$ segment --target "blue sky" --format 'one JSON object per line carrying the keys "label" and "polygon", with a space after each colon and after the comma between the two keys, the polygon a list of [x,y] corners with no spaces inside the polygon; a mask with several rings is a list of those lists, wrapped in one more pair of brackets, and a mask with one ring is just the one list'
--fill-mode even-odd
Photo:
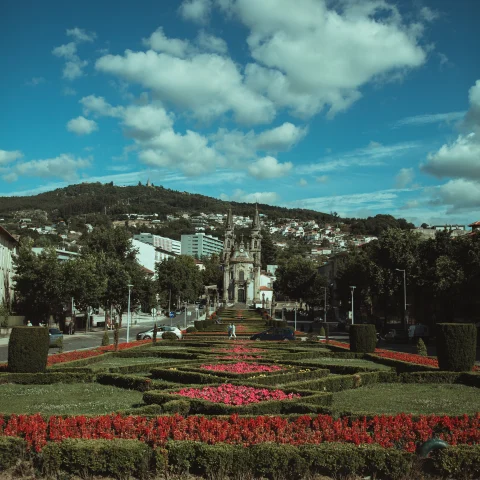
{"label": "blue sky", "polygon": [[477,33],[480,3],[475,0],[398,1],[374,0],[167,0],[109,1],[4,0],[0,17],[0,51],[4,67],[0,80],[0,195],[33,194],[73,183],[99,181],[125,185],[148,181],[176,190],[200,193],[224,199],[302,207],[358,218],[385,212],[419,223],[469,223],[480,219],[480,37]]}

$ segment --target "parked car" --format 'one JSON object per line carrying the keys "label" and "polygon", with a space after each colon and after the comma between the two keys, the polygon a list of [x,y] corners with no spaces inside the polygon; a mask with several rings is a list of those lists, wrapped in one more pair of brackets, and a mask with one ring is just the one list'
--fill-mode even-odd
{"label": "parked car", "polygon": [[[157,338],[160,339],[162,335],[162,333],[167,332],[171,332],[175,333],[178,339],[182,339],[182,333],[177,327],[161,325],[157,327]],[[137,340],[147,340],[153,338],[153,333],[154,327],[148,330],[143,332],[139,332],[136,337]]]}
{"label": "parked car", "polygon": [[199,310],[203,310],[205,307],[205,305],[204,304],[200,304],[198,307]]}
{"label": "parked car", "polygon": [[49,328],[49,346],[52,347],[56,347],[57,345],[57,341],[59,340],[63,340],[63,334],[59,329],[55,328]]}
{"label": "parked car", "polygon": [[251,340],[295,340],[295,335],[293,330],[289,328],[281,328],[273,327],[262,332],[255,334],[250,337]]}

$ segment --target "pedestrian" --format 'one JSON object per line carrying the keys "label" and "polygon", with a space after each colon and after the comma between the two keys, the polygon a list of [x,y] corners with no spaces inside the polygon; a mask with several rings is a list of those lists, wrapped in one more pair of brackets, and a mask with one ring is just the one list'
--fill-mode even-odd
{"label": "pedestrian", "polygon": [[231,327],[231,337],[234,339],[236,339],[236,335],[235,331],[236,329],[234,324],[232,322]]}
{"label": "pedestrian", "polygon": [[232,337],[232,325],[230,324],[227,329],[227,332],[230,340]]}
{"label": "pedestrian", "polygon": [[28,320],[27,325],[29,327],[33,326],[30,320]]}

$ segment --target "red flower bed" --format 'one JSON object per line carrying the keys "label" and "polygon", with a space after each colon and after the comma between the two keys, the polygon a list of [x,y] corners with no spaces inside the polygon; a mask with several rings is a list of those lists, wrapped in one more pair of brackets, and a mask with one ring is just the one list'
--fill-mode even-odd
{"label": "red flower bed", "polygon": [[173,393],[186,397],[202,399],[217,403],[222,403],[230,405],[246,405],[252,403],[257,403],[269,400],[286,400],[301,397],[297,394],[287,394],[280,390],[272,390],[241,386],[235,386],[231,384],[224,384],[216,387],[207,386],[200,389],[196,388],[186,388]]}
{"label": "red flower bed", "polygon": [[214,357],[217,359],[226,360],[258,360],[263,358],[262,356],[258,355],[251,356],[249,355],[243,355],[239,354],[241,355],[232,355],[218,356]]}
{"label": "red flower bed", "polygon": [[227,353],[225,352],[236,354],[243,354],[258,353],[262,353],[266,351],[264,349],[254,348],[250,348],[245,346],[239,345],[236,346],[221,348],[212,349],[211,352],[222,353]]}
{"label": "red flower bed", "polygon": [[228,372],[240,374],[251,373],[268,372],[272,372],[282,370],[283,368],[279,366],[273,365],[270,366],[253,363],[240,362],[233,364],[219,364],[201,365],[199,368],[212,371]]}
{"label": "red flower bed", "polygon": [[40,451],[47,441],[59,441],[69,438],[94,439],[137,439],[155,447],[164,445],[168,440],[189,440],[214,444],[219,442],[247,446],[265,442],[297,445],[336,442],[359,444],[377,444],[383,447],[393,447],[413,453],[417,446],[430,438],[437,436],[452,445],[480,443],[480,413],[473,416],[452,417],[431,415],[414,418],[410,415],[378,416],[368,419],[364,417],[353,419],[348,417],[335,419],[328,415],[303,416],[292,419],[276,416],[240,417],[234,414],[229,418],[208,418],[201,416],[190,416],[185,418],[179,415],[150,418],[135,416],[108,415],[91,417],[79,416],[61,417],[52,415],[47,421],[40,415],[12,415],[7,419],[0,415],[0,435],[24,438],[30,448]]}

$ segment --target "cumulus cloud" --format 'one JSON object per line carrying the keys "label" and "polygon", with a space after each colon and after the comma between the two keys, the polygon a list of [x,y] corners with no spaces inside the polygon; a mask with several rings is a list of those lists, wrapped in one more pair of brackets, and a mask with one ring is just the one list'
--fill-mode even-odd
{"label": "cumulus cloud", "polygon": [[327,107],[330,117],[345,109],[361,97],[360,87],[373,80],[420,66],[426,61],[426,50],[419,44],[422,28],[419,22],[405,23],[396,7],[385,2],[366,0],[362,2],[342,2],[342,9],[336,10],[324,1],[302,0],[295,2],[288,0],[237,0],[228,7],[250,31],[247,41],[252,55],[256,62],[246,66],[247,85],[268,97],[277,105],[288,108],[297,115],[312,116]]}
{"label": "cumulus cloud", "polygon": [[98,130],[98,125],[94,120],[90,120],[80,115],[79,117],[72,119],[68,122],[66,126],[67,130],[78,135],[87,135],[97,130]]}
{"label": "cumulus cloud", "polygon": [[256,178],[261,179],[269,179],[278,178],[286,175],[289,173],[293,166],[291,162],[279,163],[276,158],[270,156],[266,156],[249,165],[248,170],[251,175]]}
{"label": "cumulus cloud", "polygon": [[300,128],[289,122],[286,122],[282,125],[270,130],[268,130],[259,134],[256,141],[256,147],[261,150],[274,151],[288,150],[305,136],[307,132],[305,128]]}
{"label": "cumulus cloud", "polygon": [[75,179],[78,177],[77,172],[78,170],[88,168],[91,164],[91,157],[85,158],[77,158],[70,154],[62,154],[57,157],[48,159],[33,160],[15,165],[15,173],[19,175],[47,178],[53,177],[60,178],[66,181],[70,181]]}
{"label": "cumulus cloud", "polygon": [[69,80],[73,80],[84,75],[83,68],[88,65],[88,61],[81,60],[77,54],[77,46],[75,42],[72,42],[56,47],[52,50],[53,55],[66,60],[63,71],[63,78]]}
{"label": "cumulus cloud", "polygon": [[404,188],[408,185],[412,183],[414,177],[414,173],[413,168],[402,168],[398,173],[395,178],[395,184],[396,188]]}
{"label": "cumulus cloud", "polygon": [[123,114],[123,124],[126,128],[130,136],[138,140],[149,140],[166,130],[172,129],[173,125],[173,116],[168,114],[164,108],[162,107],[152,105],[138,106],[133,105],[126,108]]}
{"label": "cumulus cloud", "polygon": [[23,157],[23,153],[22,152],[18,150],[12,151],[0,150],[0,166],[4,166],[13,162]]}
{"label": "cumulus cloud", "polygon": [[279,195],[274,192],[260,192],[248,193],[240,189],[237,189],[230,195],[223,193],[219,196],[225,200],[229,200],[238,202],[253,203],[257,202],[263,204],[275,204],[279,199]]}
{"label": "cumulus cloud", "polygon": [[7,182],[10,183],[14,182],[18,180],[18,176],[16,173],[12,172],[2,175],[2,179]]}
{"label": "cumulus cloud", "polygon": [[226,54],[228,49],[227,44],[223,39],[207,33],[203,30],[201,30],[198,35],[196,41],[199,46],[203,50],[221,54]]}
{"label": "cumulus cloud", "polygon": [[186,20],[202,24],[207,22],[210,12],[212,5],[211,0],[185,0],[180,7],[179,11],[182,17]]}
{"label": "cumulus cloud", "polygon": [[96,35],[97,36],[95,32],[87,32],[86,30],[76,27],[75,28],[66,30],[66,35],[72,37],[77,43],[86,42],[92,42],[96,39]]}
{"label": "cumulus cloud", "polygon": [[326,175],[323,175],[315,177],[315,181],[318,183],[326,183],[328,181],[329,177]]}
{"label": "cumulus cloud", "polygon": [[443,205],[447,206],[447,213],[456,213],[466,211],[478,212],[480,205],[480,182],[472,180],[460,179],[449,180],[446,184],[430,189],[432,195],[431,204],[434,205]]}
{"label": "cumulus cloud", "polygon": [[143,39],[143,44],[148,47],[158,52],[162,52],[178,57],[184,57],[190,47],[190,43],[186,40],[176,39],[167,38],[161,26],[147,39]]}
{"label": "cumulus cloud", "polygon": [[480,80],[477,80],[474,86],[469,89],[469,99],[470,107],[467,113],[463,124],[463,128],[468,131],[475,132],[480,139]]}
{"label": "cumulus cloud", "polygon": [[83,106],[83,113],[86,115],[92,114],[100,116],[117,117],[122,117],[124,113],[124,107],[121,106],[115,107],[108,103],[105,99],[106,98],[93,95],[89,95],[89,96],[81,98],[80,102]]}

